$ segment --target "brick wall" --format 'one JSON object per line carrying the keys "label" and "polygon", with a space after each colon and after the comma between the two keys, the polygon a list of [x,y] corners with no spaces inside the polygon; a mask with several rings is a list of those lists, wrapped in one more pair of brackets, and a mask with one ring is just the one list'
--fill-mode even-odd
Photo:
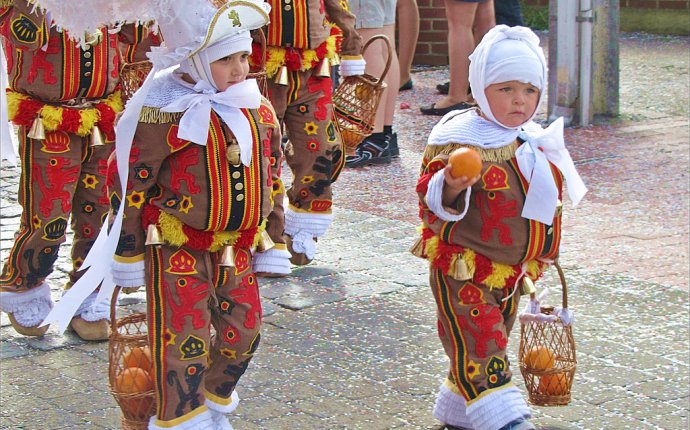
{"label": "brick wall", "polygon": [[[619,0],[621,8],[646,9],[683,9],[690,10],[690,0]],[[524,0],[524,4],[529,5],[535,5],[548,6],[550,0]]]}
{"label": "brick wall", "polygon": [[420,31],[414,59],[414,64],[436,65],[448,65],[448,56],[447,31],[448,27],[445,13],[444,0],[417,0],[417,4],[420,12]]}

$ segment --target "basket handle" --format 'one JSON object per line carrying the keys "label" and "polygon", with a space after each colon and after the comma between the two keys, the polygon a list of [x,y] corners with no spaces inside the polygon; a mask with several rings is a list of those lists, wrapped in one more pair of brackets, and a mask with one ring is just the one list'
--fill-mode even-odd
{"label": "basket handle", "polygon": [[562,287],[562,308],[566,310],[568,305],[567,294],[567,286],[563,269],[560,266],[558,258],[556,258],[553,263],[557,270],[560,280]]}
{"label": "basket handle", "polygon": [[392,58],[392,50],[389,38],[383,34],[379,34],[372,37],[366,42],[362,48],[361,52],[362,56],[366,50],[371,43],[378,39],[382,39],[385,43],[387,48],[387,55],[388,53],[386,65],[379,79],[379,82],[383,82],[387,74],[391,64]]}
{"label": "basket handle", "polygon": [[113,294],[111,299],[110,308],[110,315],[111,333],[117,333],[117,328],[116,316],[117,300],[122,287],[116,285],[113,291]]}

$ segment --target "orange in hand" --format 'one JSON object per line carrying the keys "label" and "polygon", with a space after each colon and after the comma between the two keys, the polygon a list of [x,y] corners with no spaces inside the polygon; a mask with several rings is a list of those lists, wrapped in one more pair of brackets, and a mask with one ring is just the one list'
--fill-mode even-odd
{"label": "orange in hand", "polygon": [[123,364],[125,368],[131,368],[138,367],[144,370],[150,374],[153,369],[153,365],[149,348],[147,345],[143,347],[134,347],[124,356],[123,360]]}
{"label": "orange in hand", "polygon": [[474,178],[480,174],[482,167],[482,161],[478,152],[471,148],[462,147],[453,151],[450,155],[448,162],[451,167],[451,173],[453,177],[458,178],[463,176],[467,178]]}
{"label": "orange in hand", "polygon": [[553,352],[549,349],[543,346],[535,346],[530,349],[526,355],[524,361],[527,367],[532,369],[539,370],[545,370],[553,367],[555,363],[555,356]]}
{"label": "orange in hand", "polygon": [[567,375],[564,373],[558,373],[554,374],[549,374],[541,376],[538,387],[539,394],[556,396],[563,395],[567,394],[568,388],[568,384]]}

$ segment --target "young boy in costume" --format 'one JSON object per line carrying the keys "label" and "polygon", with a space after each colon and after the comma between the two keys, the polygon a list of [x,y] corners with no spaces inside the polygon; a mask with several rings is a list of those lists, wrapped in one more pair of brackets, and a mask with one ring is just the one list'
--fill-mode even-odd
{"label": "young boy in costume", "polygon": [[[363,42],[354,27],[354,16],[345,9],[346,3],[338,0],[311,1],[303,0],[284,1],[268,0],[272,7],[269,25],[266,30],[267,59],[266,66],[269,98],[289,137],[289,141],[285,149],[285,159],[292,172],[292,183],[286,191],[281,181],[274,184],[275,204],[273,213],[269,217],[268,231],[276,247],[255,256],[255,271],[263,274],[277,276],[291,274],[291,264],[306,265],[315,257],[317,238],[322,237],[332,222],[332,183],[336,181],[344,163],[340,137],[333,118],[332,93],[332,80],[329,74],[330,66],[341,52],[340,71],[343,76],[364,74],[365,63],[360,53]],[[259,62],[259,49],[254,49],[253,62]],[[283,196],[287,194],[287,208],[283,202]]]}
{"label": "young boy in costume", "polygon": [[[542,99],[547,80],[546,63],[536,35],[524,27],[498,26],[488,32],[471,56],[470,83],[479,108],[448,113],[432,130],[424,153],[421,174],[417,186],[422,224],[421,242],[413,251],[430,261],[430,283],[437,306],[439,338],[450,360],[450,372],[438,395],[433,414],[449,429],[502,430],[522,430],[535,428],[529,421],[531,412],[520,392],[511,382],[511,372],[506,354],[506,344],[515,320],[522,282],[536,281],[558,254],[561,234],[561,194],[563,179],[567,181],[570,200],[576,205],[586,191],[564,144],[561,119],[544,130],[532,120]],[[448,161],[450,152],[460,147],[472,147],[480,153],[483,165],[478,177],[453,177]]]}
{"label": "young boy in costume", "polygon": [[[109,208],[105,176],[107,159],[113,148],[115,116],[123,107],[118,86],[120,61],[118,43],[128,46],[130,59],[145,52],[153,41],[144,27],[127,24],[115,33],[106,28],[85,36],[82,44],[74,41],[51,20],[50,15],[26,0],[0,0],[0,33],[7,59],[7,71],[9,75],[8,108],[9,118],[18,128],[21,169],[18,199],[23,211],[14,244],[5,262],[0,279],[0,309],[8,314],[12,325],[17,332],[26,336],[39,336],[45,333],[49,326],[38,326],[53,306],[49,286],[45,279],[53,270],[69,221],[74,235],[71,248],[72,268],[66,290],[83,275],[78,270],[98,234]],[[70,325],[81,338],[88,340],[102,340],[108,337],[108,301],[96,302],[96,293],[82,301]]]}
{"label": "young boy in costume", "polygon": [[[225,415],[237,408],[238,398],[235,389],[259,344],[262,312],[256,277],[252,269],[252,254],[272,207],[272,186],[277,177],[271,166],[271,154],[280,157],[280,131],[271,104],[262,96],[255,79],[246,80],[251,43],[250,31],[267,24],[269,5],[260,1],[242,0],[215,6],[207,0],[173,1],[158,21],[165,45],[149,54],[156,74],[132,97],[117,130],[136,127],[131,149],[118,152],[118,163],[128,163],[126,179],[114,174],[109,184],[127,181],[125,196],[116,188],[109,194],[115,210],[123,205],[122,229],[113,267],[113,279],[120,287],[146,286],[149,342],[154,363],[154,384],[157,395],[157,413],[150,421],[149,429],[232,429]],[[134,112],[139,119],[138,125],[127,123]],[[145,100],[139,114],[137,105],[143,96]]]}

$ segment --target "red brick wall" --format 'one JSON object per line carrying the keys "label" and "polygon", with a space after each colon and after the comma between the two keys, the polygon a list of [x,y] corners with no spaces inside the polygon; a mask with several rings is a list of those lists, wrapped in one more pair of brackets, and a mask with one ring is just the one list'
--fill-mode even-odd
{"label": "red brick wall", "polygon": [[[621,8],[650,9],[690,9],[690,0],[619,0]],[[528,5],[539,5],[546,6],[549,4],[549,0],[524,0],[524,3]]]}
{"label": "red brick wall", "polygon": [[443,0],[417,0],[417,4],[420,12],[420,31],[413,64],[438,65],[448,65],[447,24]]}

